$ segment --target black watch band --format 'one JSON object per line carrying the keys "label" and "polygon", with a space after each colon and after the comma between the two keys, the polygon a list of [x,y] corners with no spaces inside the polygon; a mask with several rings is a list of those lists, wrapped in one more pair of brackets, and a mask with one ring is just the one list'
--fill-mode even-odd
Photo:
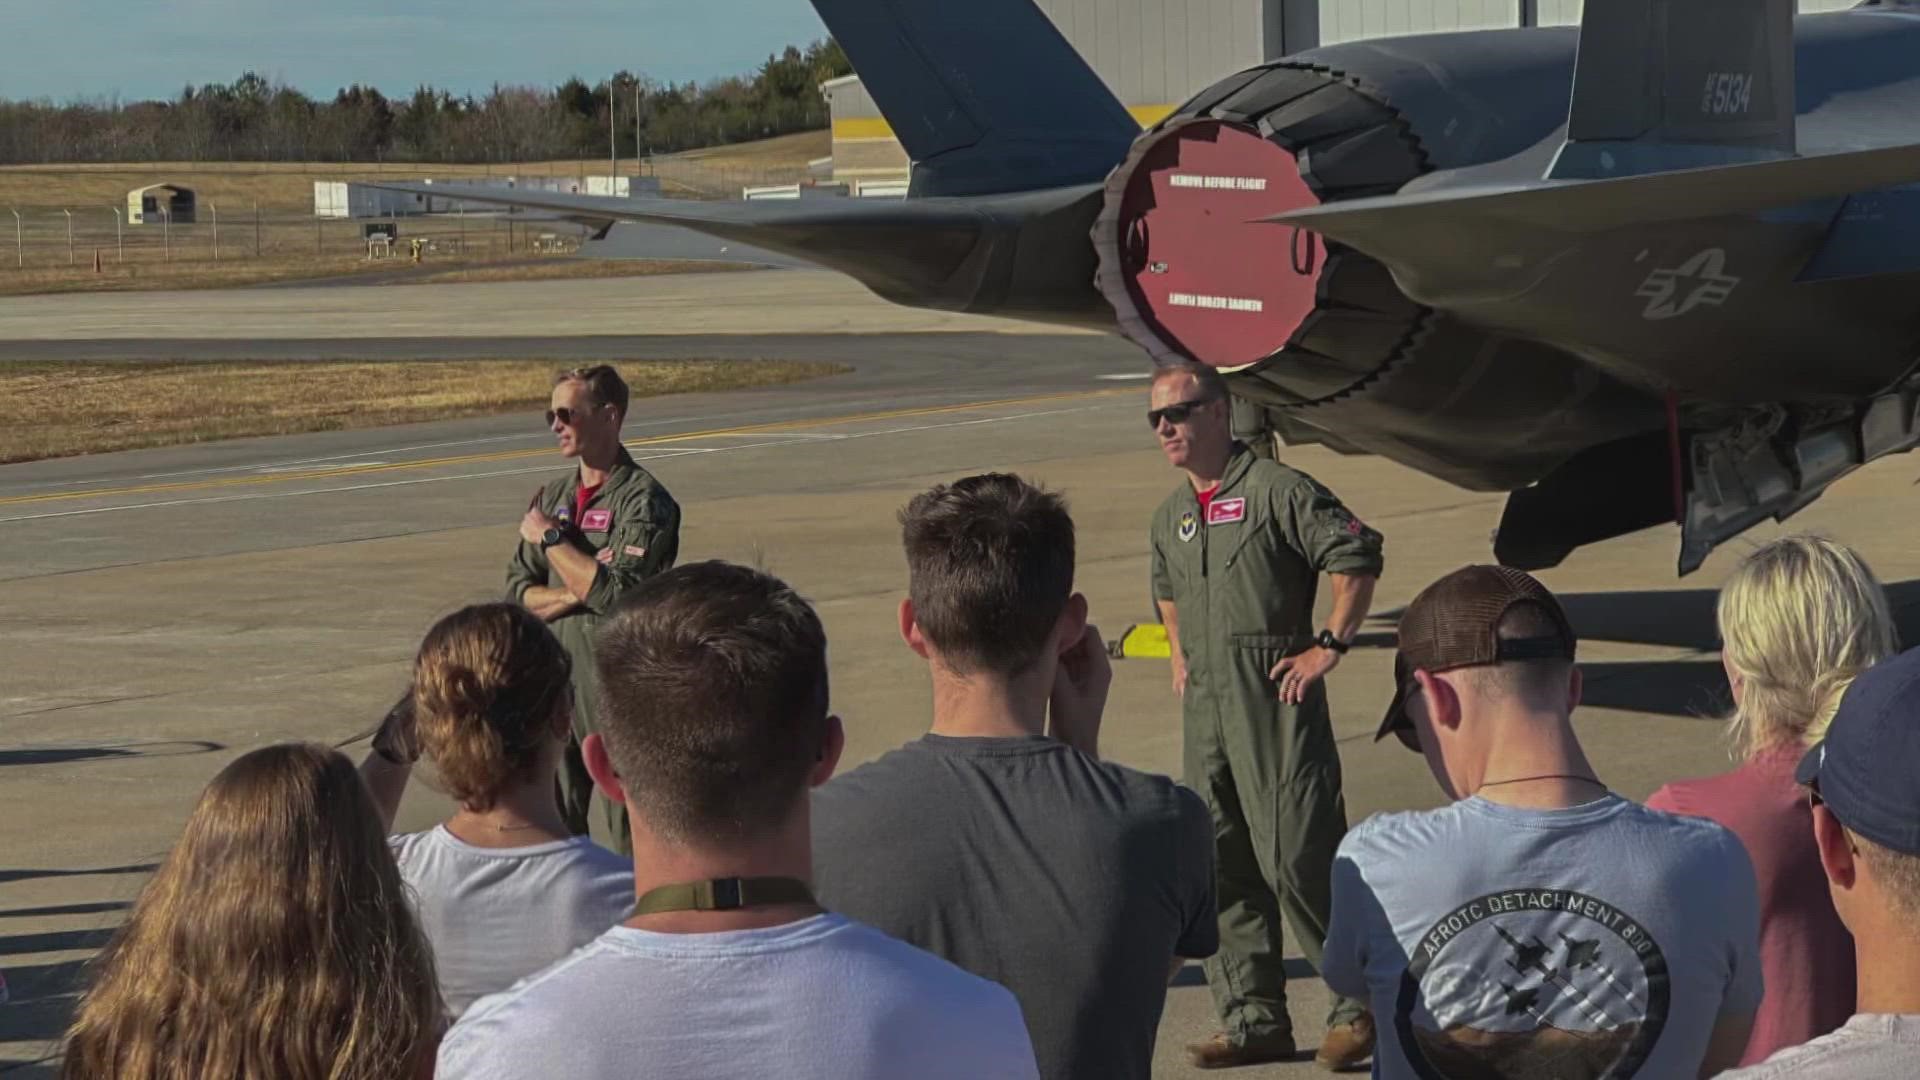
{"label": "black watch band", "polygon": [[564,542],[567,538],[567,531],[561,527],[551,527],[544,531],[539,549],[543,552]]}
{"label": "black watch band", "polygon": [[1329,629],[1323,629],[1315,640],[1315,644],[1320,647],[1330,649],[1337,653],[1344,654],[1348,652],[1351,646],[1347,643],[1342,641]]}

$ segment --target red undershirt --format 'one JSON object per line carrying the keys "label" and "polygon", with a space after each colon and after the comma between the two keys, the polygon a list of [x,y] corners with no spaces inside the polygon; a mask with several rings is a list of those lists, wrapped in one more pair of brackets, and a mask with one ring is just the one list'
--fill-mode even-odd
{"label": "red undershirt", "polygon": [[1211,500],[1217,494],[1219,485],[1217,484],[1203,491],[1195,493],[1200,507],[1202,520],[1206,519]]}
{"label": "red undershirt", "polygon": [[596,485],[589,487],[582,485],[577,485],[574,500],[574,522],[580,523],[584,517],[587,505],[598,491],[601,485]]}

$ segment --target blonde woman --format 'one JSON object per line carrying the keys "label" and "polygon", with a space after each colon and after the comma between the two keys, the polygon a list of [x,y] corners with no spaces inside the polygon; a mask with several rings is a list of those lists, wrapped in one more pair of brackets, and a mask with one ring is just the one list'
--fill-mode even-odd
{"label": "blonde woman", "polygon": [[1827,1033],[1845,1022],[1853,1011],[1855,978],[1853,942],[1834,911],[1813,837],[1809,804],[1792,773],[1805,748],[1820,739],[1853,678],[1899,649],[1885,591],[1859,555],[1839,544],[1815,537],[1792,536],[1762,546],[1743,561],[1720,591],[1717,613],[1724,665],[1736,705],[1728,729],[1738,767],[1718,776],[1674,782],[1655,792],[1649,807],[1713,819],[1738,834],[1751,855],[1760,887],[1762,962],[1766,991],[1742,1065]]}
{"label": "blonde woman", "polygon": [[180,838],[139,897],[128,920],[96,961],[96,973],[69,1032],[62,1076],[92,1080],[386,1080],[429,1077],[444,1021],[429,948],[411,913],[376,813],[349,760],[329,748],[308,744],[268,746],[243,755],[220,772],[204,791]]}
{"label": "blonde woman", "polygon": [[415,658],[411,698],[395,713],[364,767],[390,829],[416,745],[425,754],[457,808],[433,829],[391,837],[394,852],[436,956],[441,985],[451,1014],[458,1018],[472,1003],[556,962],[624,918],[634,899],[632,860],[571,833],[556,800],[556,777],[572,728],[570,658],[557,638],[540,619],[516,604],[495,603],[467,607],[443,618],[429,631]]}

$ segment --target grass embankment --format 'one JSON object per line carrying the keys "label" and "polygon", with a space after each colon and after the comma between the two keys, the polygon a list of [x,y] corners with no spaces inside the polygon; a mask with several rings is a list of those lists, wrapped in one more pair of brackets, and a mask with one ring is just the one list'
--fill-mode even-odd
{"label": "grass embankment", "polygon": [[[0,166],[0,206],[67,208],[124,206],[129,190],[152,183],[177,183],[194,189],[200,204],[219,203],[225,219],[237,224],[256,201],[264,209],[312,211],[314,180],[418,180],[429,177],[445,180],[492,176],[560,177],[605,175],[610,163],[606,158],[485,164],[272,162],[173,162]],[[823,130],[656,157],[643,166],[645,172],[671,181],[675,174],[696,169],[745,174],[754,171],[802,172],[810,161],[831,154],[831,134]],[[632,175],[636,164],[629,158],[619,163],[622,175]]]}
{"label": "grass embankment", "polygon": [[489,262],[484,259],[436,260],[413,266],[400,259],[370,261],[363,258],[332,256],[318,259],[306,256],[295,259],[254,260],[249,258],[199,262],[105,264],[97,275],[87,266],[76,270],[63,267],[0,272],[0,296],[40,295],[56,293],[218,289],[366,276],[380,286],[648,277],[669,274],[750,271],[760,268],[745,264],[700,261],[545,258],[507,262]]}
{"label": "grass embankment", "polygon": [[[0,463],[245,437],[360,428],[526,410],[534,428],[549,399],[552,373],[569,364],[549,359],[374,362],[348,361],[210,362],[196,361],[0,362]],[[635,398],[736,389],[795,382],[851,370],[835,363],[706,359],[652,360],[614,359]]]}

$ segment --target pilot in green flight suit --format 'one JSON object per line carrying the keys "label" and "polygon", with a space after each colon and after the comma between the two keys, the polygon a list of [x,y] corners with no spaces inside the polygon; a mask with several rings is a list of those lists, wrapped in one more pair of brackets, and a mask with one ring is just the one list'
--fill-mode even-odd
{"label": "pilot in green flight suit", "polygon": [[[565,753],[559,777],[560,810],[575,834],[588,834],[594,786],[578,748],[585,735],[597,729],[597,680],[592,657],[594,632],[627,589],[673,566],[678,554],[681,509],[673,497],[651,473],[635,461],[621,442],[620,427],[628,402],[628,389],[613,368],[604,365],[560,373],[547,417],[562,453],[580,463],[543,486],[522,518],[519,541],[505,574],[509,598],[546,620],[571,658],[574,696],[573,737]],[[607,846],[630,854],[631,835],[624,807],[606,801]]]}
{"label": "pilot in green flight suit", "polygon": [[[1151,530],[1152,588],[1170,639],[1174,685],[1183,700],[1185,782],[1207,799],[1215,820],[1220,949],[1205,965],[1224,1031],[1188,1049],[1194,1065],[1216,1067],[1292,1057],[1295,1045],[1286,1007],[1282,951],[1282,915],[1309,961],[1318,965],[1329,921],[1333,856],[1346,829],[1341,766],[1331,726],[1324,679],[1359,631],[1383,565],[1382,536],[1356,519],[1335,496],[1311,477],[1255,453],[1233,436],[1224,382],[1209,366],[1181,363],[1161,366],[1153,383],[1149,418],[1170,461],[1185,472],[1181,485],[1155,512]],[[1333,1068],[1351,1067],[1371,1054],[1372,1021],[1363,1002],[1336,998],[1318,1060]],[[1312,622],[1318,577],[1329,574],[1334,600],[1328,626],[1317,631]]]}

